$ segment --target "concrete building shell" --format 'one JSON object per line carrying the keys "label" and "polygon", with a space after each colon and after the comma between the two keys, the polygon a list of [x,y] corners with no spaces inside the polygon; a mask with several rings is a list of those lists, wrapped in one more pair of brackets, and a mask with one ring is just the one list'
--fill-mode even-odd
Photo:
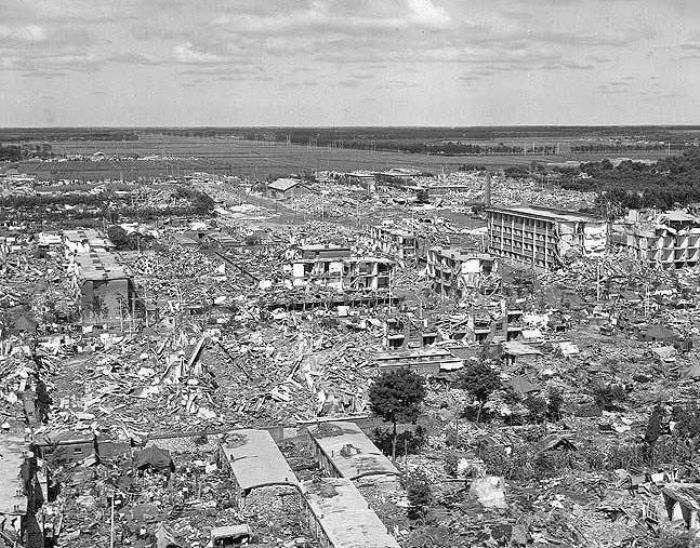
{"label": "concrete building shell", "polygon": [[373,241],[374,248],[379,252],[395,260],[401,265],[412,264],[416,262],[418,257],[418,241],[415,235],[407,231],[393,227],[379,225],[371,228],[371,237]]}
{"label": "concrete building shell", "polygon": [[488,212],[488,253],[538,268],[551,268],[561,265],[566,255],[572,252],[587,256],[603,255],[607,246],[607,223],[603,220],[590,216],[533,207],[519,206],[508,208],[490,208]]}
{"label": "concrete building shell", "polygon": [[489,275],[498,269],[498,261],[490,255],[470,253],[462,250],[438,247],[433,247],[427,251],[427,275],[431,279],[433,290],[442,295],[463,298],[469,289],[477,287],[481,278]]}

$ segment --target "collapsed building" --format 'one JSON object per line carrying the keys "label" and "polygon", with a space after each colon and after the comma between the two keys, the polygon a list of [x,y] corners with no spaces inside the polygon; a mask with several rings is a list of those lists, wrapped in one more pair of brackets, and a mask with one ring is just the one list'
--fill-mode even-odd
{"label": "collapsed building", "polygon": [[390,226],[382,225],[378,225],[371,228],[371,236],[374,247],[377,251],[394,259],[401,265],[411,264],[416,262],[418,257],[418,241],[415,235],[408,231]]}
{"label": "collapsed building", "polygon": [[433,247],[427,251],[427,274],[431,282],[433,290],[444,296],[454,296],[460,299],[464,298],[470,291],[478,287],[483,278],[489,276],[498,270],[498,262],[496,258],[488,254],[477,254],[459,249]]}
{"label": "collapsed building", "polygon": [[659,216],[656,226],[651,229],[638,228],[632,225],[613,225],[611,237],[613,246],[624,251],[629,255],[639,260],[647,262],[651,267],[670,268],[680,268],[697,266],[700,262],[700,218],[690,214],[681,212],[669,212]]}
{"label": "collapsed building", "polygon": [[302,195],[309,192],[308,188],[301,179],[291,178],[280,178],[267,184],[264,192],[267,197],[279,200],[284,200],[293,197]]}
{"label": "collapsed building", "polygon": [[63,233],[63,241],[66,257],[70,258],[73,255],[89,253],[106,253],[112,251],[115,246],[109,239],[102,237],[98,231],[94,229],[78,229],[76,230],[65,230]]}
{"label": "collapsed building", "polygon": [[534,267],[549,269],[563,264],[569,255],[580,256],[600,256],[605,252],[607,245],[607,223],[603,220],[592,216],[549,209],[523,206],[515,206],[508,208],[491,208],[487,210],[488,220],[489,253]]}
{"label": "collapsed building", "polygon": [[340,182],[342,183],[360,187],[366,190],[370,195],[376,191],[376,177],[374,173],[366,171],[357,170],[357,171],[342,173],[339,178]]}
{"label": "collapsed building", "polygon": [[[93,229],[81,229],[63,231],[63,242],[65,255],[69,262],[68,272],[72,279],[78,294],[82,318],[85,323],[110,322],[121,320],[129,314],[134,315],[135,293],[132,279],[124,267],[119,264],[111,252],[115,245],[108,239],[101,236],[99,232]],[[53,240],[46,234],[42,240],[50,245]]]}
{"label": "collapsed building", "polygon": [[107,254],[88,253],[75,255],[74,279],[80,294],[80,305],[82,312],[83,321],[88,322],[113,321],[134,313],[135,302],[133,281],[124,268],[117,263],[113,255]]}
{"label": "collapsed building", "polygon": [[322,245],[302,245],[295,251],[291,266],[292,276],[292,286],[297,287],[315,285],[325,286],[339,291],[350,290],[389,290],[391,283],[395,264],[393,260],[381,257],[361,256],[354,255],[351,248],[342,246]]}

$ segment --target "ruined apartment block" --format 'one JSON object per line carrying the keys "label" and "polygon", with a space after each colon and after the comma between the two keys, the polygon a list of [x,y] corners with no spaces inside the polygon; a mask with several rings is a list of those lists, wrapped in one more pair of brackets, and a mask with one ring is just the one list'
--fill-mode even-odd
{"label": "ruined apartment block", "polygon": [[135,305],[133,283],[131,278],[123,267],[117,264],[112,254],[103,254],[89,253],[76,255],[75,260],[75,280],[80,293],[80,304],[82,312],[83,321],[89,322],[105,320],[109,322],[122,319],[129,314],[133,314],[133,309]]}
{"label": "ruined apartment block", "polygon": [[300,246],[292,263],[292,286],[297,287],[316,285],[325,286],[339,291],[352,290],[369,290],[373,291],[389,289],[391,284],[395,263],[389,259],[378,257],[362,257],[354,256],[350,248],[341,246],[315,245]]}
{"label": "ruined apartment block", "polygon": [[547,269],[561,265],[567,255],[584,256],[598,256],[605,252],[607,244],[607,223],[603,220],[590,216],[541,208],[517,206],[509,208],[489,208],[488,213],[488,253],[527,265]]}
{"label": "ruined apartment block", "polygon": [[495,258],[487,254],[475,254],[459,249],[433,247],[427,251],[427,274],[432,283],[432,289],[441,295],[463,299],[469,291],[477,287],[483,277],[489,275],[498,269],[498,263]]}
{"label": "ruined apartment block", "polygon": [[616,248],[625,250],[629,255],[637,259],[648,262],[650,266],[662,268],[680,268],[697,266],[700,262],[700,217],[680,212],[672,212],[659,216],[658,223],[655,228],[646,230],[622,225],[615,225],[611,234],[612,243]]}
{"label": "ruined apartment block", "polygon": [[378,225],[371,228],[371,236],[374,247],[377,251],[394,259],[402,266],[416,263],[418,256],[418,241],[415,235],[405,230],[389,226]]}

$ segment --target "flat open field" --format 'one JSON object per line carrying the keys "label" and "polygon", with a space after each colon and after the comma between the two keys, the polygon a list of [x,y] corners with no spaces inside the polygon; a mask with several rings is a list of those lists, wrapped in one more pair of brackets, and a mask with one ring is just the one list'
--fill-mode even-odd
{"label": "flat open field", "polygon": [[[431,172],[452,171],[462,164],[477,163],[495,167],[542,162],[560,162],[568,160],[598,160],[612,155],[601,153],[563,154],[554,156],[538,155],[495,155],[431,156],[413,153],[315,147],[239,140],[228,137],[193,137],[142,135],[138,141],[49,141],[55,154],[82,154],[86,156],[101,151],[110,156],[136,156],[159,155],[161,160],[139,161],[128,160],[116,161],[19,162],[0,165],[0,172],[14,167],[20,171],[46,177],[86,179],[112,177],[128,179],[182,174],[191,171],[201,171],[225,173],[247,177],[281,176],[304,171],[327,170],[345,171],[358,169],[382,170],[394,167],[413,168]],[[625,153],[625,157],[641,159],[663,157],[665,153],[640,151]]]}

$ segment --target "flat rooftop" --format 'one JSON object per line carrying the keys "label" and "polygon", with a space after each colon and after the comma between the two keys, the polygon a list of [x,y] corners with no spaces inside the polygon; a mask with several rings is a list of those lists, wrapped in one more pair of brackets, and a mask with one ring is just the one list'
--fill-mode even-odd
{"label": "flat rooftop", "polygon": [[284,178],[280,178],[268,184],[267,187],[276,190],[285,191],[290,189],[302,183],[301,179]]}
{"label": "flat rooftop", "polygon": [[0,491],[0,514],[21,515],[26,515],[28,500],[24,493],[24,487],[21,475],[21,467],[25,459],[24,455],[25,447],[24,441],[20,438],[0,435],[0,481],[3,487]]}
{"label": "flat rooftop", "polygon": [[599,218],[589,215],[562,210],[558,210],[528,206],[513,206],[508,208],[500,207],[492,207],[487,210],[489,212],[495,212],[505,214],[517,215],[533,217],[544,219],[568,222],[590,222],[603,223],[604,219]]}
{"label": "flat rooftop", "polygon": [[316,481],[311,480],[304,483],[307,503],[323,531],[334,548],[399,548],[399,545],[393,536],[388,533],[385,526],[373,510],[369,508],[366,500],[350,480],[346,478],[321,478]]}
{"label": "flat rooftop", "polygon": [[125,269],[117,263],[113,255],[106,253],[85,253],[76,255],[75,260],[79,267],[79,276],[82,280],[89,281],[115,280],[130,279]]}
{"label": "flat rooftop", "polygon": [[74,242],[78,242],[87,241],[93,239],[99,238],[101,236],[97,230],[88,228],[89,229],[75,229],[67,230],[63,231],[63,235],[66,240]]}
{"label": "flat rooftop", "polygon": [[239,486],[244,490],[273,485],[288,485],[300,488],[300,485],[294,473],[271,436],[266,430],[244,429],[229,432],[226,444],[221,447],[231,467],[232,472]]}
{"label": "flat rooftop", "polygon": [[310,427],[309,432],[320,449],[331,462],[342,478],[353,479],[374,475],[399,475],[398,471],[387,457],[383,454],[357,425],[351,422],[329,422],[322,425]]}
{"label": "flat rooftop", "polygon": [[451,248],[436,246],[429,250],[438,253],[442,256],[450,258],[450,259],[463,261],[475,259],[484,260],[495,260],[495,257],[487,253],[481,253],[459,248]]}
{"label": "flat rooftop", "polygon": [[348,250],[352,249],[348,246],[336,244],[304,244],[298,246],[300,250],[305,251],[330,251]]}
{"label": "flat rooftop", "polygon": [[414,236],[414,234],[404,229],[392,226],[376,225],[375,228],[377,229],[391,234],[408,238]]}

